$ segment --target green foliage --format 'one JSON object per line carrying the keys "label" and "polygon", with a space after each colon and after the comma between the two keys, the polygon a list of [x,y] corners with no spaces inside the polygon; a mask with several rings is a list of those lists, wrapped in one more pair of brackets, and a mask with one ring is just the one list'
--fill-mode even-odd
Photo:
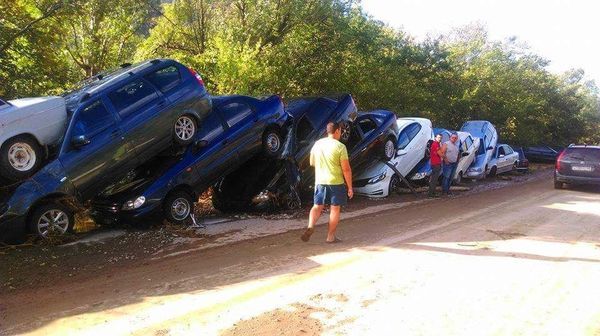
{"label": "green foliage", "polygon": [[275,93],[287,98],[309,95],[332,95],[351,92],[362,110],[381,108],[389,109],[401,116],[422,116],[430,118],[437,126],[458,129],[468,119],[488,119],[496,125],[503,141],[524,145],[543,143],[600,142],[600,108],[598,89],[593,82],[586,82],[584,73],[579,70],[555,76],[547,70],[548,61],[532,53],[515,38],[500,42],[489,40],[486,30],[476,25],[458,28],[447,36],[433,37],[418,43],[404,33],[390,28],[364,14],[356,0],[81,0],[0,0],[0,54],[0,95],[8,98],[57,93],[68,89],[83,78],[125,62],[161,57],[174,58],[202,73],[209,90],[214,94],[238,94],[259,95]]}

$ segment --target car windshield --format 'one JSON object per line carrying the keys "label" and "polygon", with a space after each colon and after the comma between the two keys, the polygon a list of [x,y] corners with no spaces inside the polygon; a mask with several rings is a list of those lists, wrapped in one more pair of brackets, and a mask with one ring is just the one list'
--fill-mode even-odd
{"label": "car windshield", "polygon": [[600,149],[592,148],[567,148],[563,157],[563,160],[574,160],[585,161],[600,162]]}

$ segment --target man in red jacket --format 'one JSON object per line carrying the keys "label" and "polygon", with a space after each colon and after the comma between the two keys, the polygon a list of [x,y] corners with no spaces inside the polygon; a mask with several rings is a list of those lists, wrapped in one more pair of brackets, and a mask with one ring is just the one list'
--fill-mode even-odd
{"label": "man in red jacket", "polygon": [[442,159],[440,155],[442,135],[441,134],[437,134],[434,141],[432,143],[430,149],[430,163],[432,171],[429,182],[429,186],[428,197],[432,198],[436,196],[435,191],[441,171],[442,167]]}

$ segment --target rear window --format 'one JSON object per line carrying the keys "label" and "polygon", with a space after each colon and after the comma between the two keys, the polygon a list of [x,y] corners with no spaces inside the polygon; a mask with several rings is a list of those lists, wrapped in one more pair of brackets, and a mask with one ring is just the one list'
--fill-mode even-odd
{"label": "rear window", "polygon": [[149,74],[144,77],[149,81],[155,86],[162,92],[167,92],[177,86],[181,80],[181,76],[177,67],[173,65],[156,71]]}
{"label": "rear window", "polygon": [[563,160],[570,160],[589,161],[600,162],[600,149],[592,148],[567,148],[564,153]]}

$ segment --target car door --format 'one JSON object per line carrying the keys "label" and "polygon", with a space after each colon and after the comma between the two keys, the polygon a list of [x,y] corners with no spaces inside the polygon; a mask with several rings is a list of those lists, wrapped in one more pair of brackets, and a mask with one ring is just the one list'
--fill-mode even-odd
{"label": "car door", "polygon": [[360,141],[352,151],[351,158],[353,166],[358,167],[369,161],[379,160],[381,156],[377,152],[383,144],[384,132],[378,132],[378,123],[368,116],[356,121],[356,130],[360,135]]}
{"label": "car door", "polygon": [[505,152],[505,166],[504,170],[505,172],[509,172],[513,170],[514,163],[518,160],[518,154],[508,145],[503,145]]}
{"label": "car door", "polygon": [[197,138],[200,142],[196,145],[195,154],[198,158],[193,168],[195,173],[196,179],[195,186],[198,190],[211,184],[220,176],[233,169],[232,163],[237,161],[238,154],[236,150],[232,150],[229,144],[226,140],[227,135],[225,131],[227,126],[218,110],[214,109],[211,113],[206,116],[198,129]]}
{"label": "car door", "polygon": [[237,151],[240,159],[245,160],[249,158],[260,151],[262,142],[261,141],[262,129],[255,126],[256,114],[254,107],[240,99],[236,99],[216,108],[223,118],[226,124],[226,133],[224,141],[224,145],[231,151]]}
{"label": "car door", "polygon": [[507,164],[506,165],[507,159],[505,151],[505,147],[504,145],[500,145],[498,146],[497,163],[497,172],[500,173],[505,172]]}
{"label": "car door", "polygon": [[112,183],[123,175],[130,169],[134,168],[135,162],[127,141],[118,125],[116,115],[108,108],[103,99],[98,99],[92,101],[76,111],[67,134],[70,140],[83,135],[89,143],[78,147],[70,143],[64,146],[60,155],[60,160],[68,177],[84,201],[91,198],[103,188]]}
{"label": "car door", "polygon": [[109,100],[120,119],[120,125],[130,146],[136,154],[135,158],[139,164],[143,163],[157,155],[161,151],[167,148],[171,142],[172,134],[172,124],[167,112],[167,102],[163,96],[157,92],[151,84],[142,78],[134,78],[133,80],[107,94]]}

